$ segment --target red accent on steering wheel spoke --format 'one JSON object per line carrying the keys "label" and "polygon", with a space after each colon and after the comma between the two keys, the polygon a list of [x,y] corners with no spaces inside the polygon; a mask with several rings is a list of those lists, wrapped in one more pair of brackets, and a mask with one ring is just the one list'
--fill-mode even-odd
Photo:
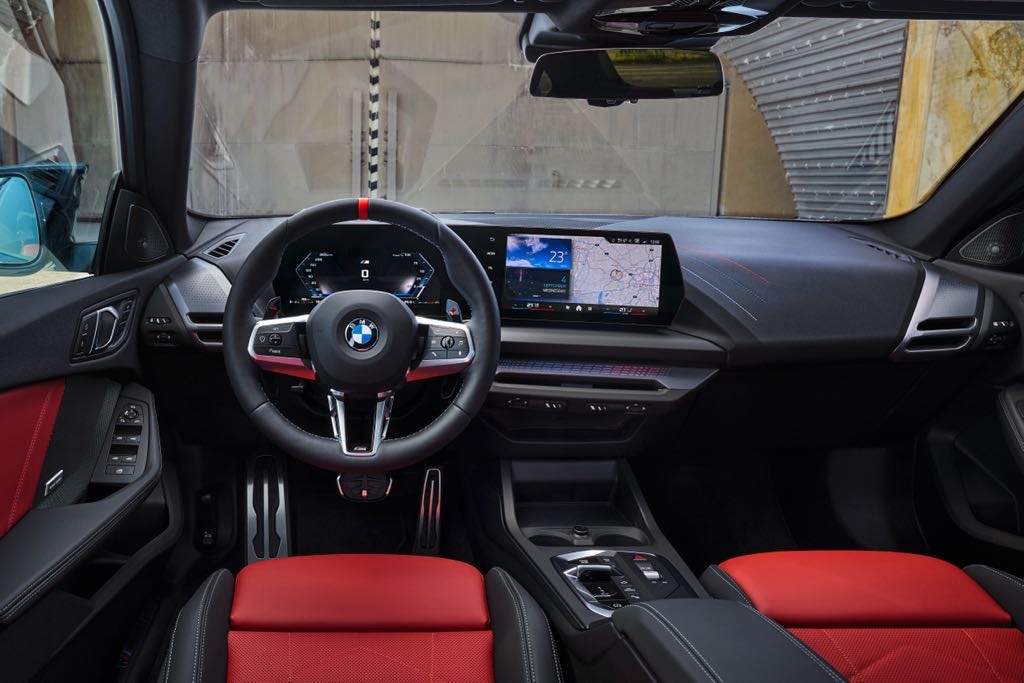
{"label": "red accent on steering wheel spoke", "polygon": [[364,197],[360,197],[357,204],[358,220],[368,220],[369,216],[369,198]]}

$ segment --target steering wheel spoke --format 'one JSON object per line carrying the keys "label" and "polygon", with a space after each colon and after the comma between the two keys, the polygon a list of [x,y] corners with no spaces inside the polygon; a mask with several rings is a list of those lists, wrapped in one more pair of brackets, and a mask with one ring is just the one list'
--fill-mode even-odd
{"label": "steering wheel spoke", "polygon": [[382,392],[374,398],[360,398],[348,397],[340,391],[332,390],[327,394],[333,431],[344,455],[358,457],[372,457],[376,455],[385,439],[390,420],[394,397],[392,392]]}
{"label": "steering wheel spoke", "polygon": [[477,355],[471,330],[466,324],[447,321],[443,321],[417,316],[416,320],[419,330],[419,335],[425,339],[421,354],[413,363],[406,375],[406,380],[410,382],[460,373],[472,364]]}
{"label": "steering wheel spoke", "polygon": [[248,350],[249,355],[258,366],[266,371],[310,380],[317,379],[305,343],[307,315],[292,317],[260,321],[253,328],[249,339]]}

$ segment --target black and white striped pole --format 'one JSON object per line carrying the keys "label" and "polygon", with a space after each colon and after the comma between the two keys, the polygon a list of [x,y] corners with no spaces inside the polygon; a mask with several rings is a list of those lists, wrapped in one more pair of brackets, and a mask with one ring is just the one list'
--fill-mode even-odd
{"label": "black and white striped pole", "polygon": [[369,174],[368,197],[373,198],[379,198],[379,146],[380,112],[380,56],[381,34],[381,20],[379,11],[370,12],[370,77],[368,121],[369,140],[368,147],[368,166]]}

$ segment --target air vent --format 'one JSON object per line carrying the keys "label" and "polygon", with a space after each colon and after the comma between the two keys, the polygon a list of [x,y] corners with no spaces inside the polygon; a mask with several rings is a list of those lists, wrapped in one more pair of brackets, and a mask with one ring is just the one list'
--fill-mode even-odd
{"label": "air vent", "polygon": [[221,325],[223,322],[223,313],[208,313],[190,312],[188,315],[189,320],[193,323],[200,325]]}
{"label": "air vent", "polygon": [[902,340],[890,356],[895,360],[913,360],[954,354],[969,347],[974,340],[979,326],[977,314],[981,293],[977,284],[957,279],[940,271],[930,264],[923,264],[925,277],[912,317]]}
{"label": "air vent", "polygon": [[890,258],[901,261],[910,263],[914,263],[915,259],[911,256],[880,244],[857,238],[852,238],[856,241]]}
{"label": "air vent", "polygon": [[918,331],[945,331],[968,330],[973,329],[976,323],[976,318],[972,316],[966,316],[964,317],[930,318],[921,321],[917,326]]}
{"label": "air vent", "polygon": [[941,334],[941,335],[917,337],[910,339],[907,345],[907,350],[911,352],[917,352],[924,351],[933,352],[956,351],[964,348],[971,342],[972,336],[965,334]]}
{"label": "air vent", "polygon": [[204,253],[212,258],[217,259],[223,258],[230,254],[238,243],[242,238],[242,235],[234,235],[227,238],[217,245],[205,251]]}

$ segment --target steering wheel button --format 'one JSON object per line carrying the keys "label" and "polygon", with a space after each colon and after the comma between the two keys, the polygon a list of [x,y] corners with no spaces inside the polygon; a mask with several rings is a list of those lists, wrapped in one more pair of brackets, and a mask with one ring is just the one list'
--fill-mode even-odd
{"label": "steering wheel button", "polygon": [[270,345],[275,346],[281,346],[283,340],[281,334],[277,333],[273,333],[269,335],[268,341]]}

